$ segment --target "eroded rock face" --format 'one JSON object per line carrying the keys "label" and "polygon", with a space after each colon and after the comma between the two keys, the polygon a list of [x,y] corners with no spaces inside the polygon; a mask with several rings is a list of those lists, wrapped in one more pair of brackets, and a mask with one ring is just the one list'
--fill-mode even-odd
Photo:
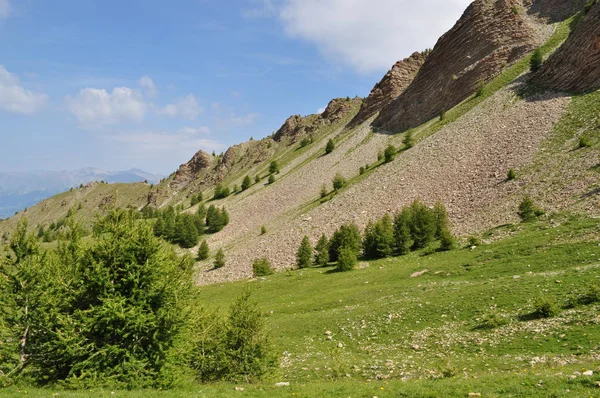
{"label": "eroded rock face", "polygon": [[417,126],[439,115],[441,111],[450,109],[474,93],[480,85],[488,81],[503,70],[504,68],[541,44],[544,38],[524,8],[521,0],[476,0],[468,8],[454,27],[440,38],[412,83],[398,98],[382,110],[373,125],[391,131],[403,131]]}
{"label": "eroded rock face", "polygon": [[403,60],[396,62],[392,68],[387,73],[380,82],[377,83],[371,91],[368,97],[364,100],[358,113],[349,124],[350,129],[351,128],[359,125],[388,105],[395,99],[411,84],[417,73],[425,61],[426,55],[423,53],[415,52],[409,57]]}
{"label": "eroded rock face", "polygon": [[306,119],[299,115],[293,115],[289,117],[275,134],[273,137],[273,141],[279,142],[285,137],[294,137],[298,135],[301,131],[307,124]]}
{"label": "eroded rock face", "polygon": [[581,92],[600,88],[600,2],[593,6],[568,39],[542,66],[532,79],[533,83],[558,90]]}
{"label": "eroded rock face", "polygon": [[172,181],[171,186],[175,188],[180,188],[184,186],[195,178],[195,177],[201,170],[209,168],[212,162],[212,156],[204,151],[200,150],[195,154],[189,162],[182,164],[176,172],[173,182]]}

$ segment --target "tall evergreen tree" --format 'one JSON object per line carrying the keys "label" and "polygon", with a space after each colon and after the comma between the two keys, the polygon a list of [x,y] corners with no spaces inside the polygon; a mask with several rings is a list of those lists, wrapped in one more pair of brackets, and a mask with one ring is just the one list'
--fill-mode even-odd
{"label": "tall evergreen tree", "polygon": [[311,266],[313,258],[312,247],[309,240],[308,236],[304,236],[298,249],[296,256],[296,265],[300,268],[306,268]]}
{"label": "tall evergreen tree", "polygon": [[395,245],[397,250],[400,255],[408,254],[413,244],[410,227],[411,219],[410,212],[408,208],[404,208],[395,216],[394,223],[394,233]]}
{"label": "tall evergreen tree", "polygon": [[243,180],[241,186],[241,188],[243,191],[249,188],[252,184],[250,177],[247,175],[246,175]]}
{"label": "tall evergreen tree", "polygon": [[326,266],[329,262],[329,242],[325,234],[322,234],[315,248],[316,253],[315,260],[316,264],[320,266]]}
{"label": "tall evergreen tree", "polygon": [[201,261],[205,260],[209,258],[209,248],[208,244],[206,240],[203,240],[198,250],[197,257],[198,260]]}
{"label": "tall evergreen tree", "polygon": [[332,153],[335,148],[335,145],[332,139],[329,139],[326,145],[325,152],[327,154],[328,154]]}

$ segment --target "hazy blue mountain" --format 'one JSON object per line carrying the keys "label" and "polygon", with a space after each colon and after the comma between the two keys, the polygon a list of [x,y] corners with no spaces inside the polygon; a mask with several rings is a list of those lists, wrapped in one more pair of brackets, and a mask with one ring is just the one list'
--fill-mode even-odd
{"label": "hazy blue mountain", "polygon": [[132,169],[124,171],[110,171],[94,168],[87,168],[71,171],[43,171],[21,172],[0,172],[0,218],[6,218],[13,215],[16,211],[20,211],[56,194],[92,181],[105,181],[109,183],[120,182],[124,183],[137,182],[146,180],[150,183],[157,183],[163,176],[151,174],[139,169]]}

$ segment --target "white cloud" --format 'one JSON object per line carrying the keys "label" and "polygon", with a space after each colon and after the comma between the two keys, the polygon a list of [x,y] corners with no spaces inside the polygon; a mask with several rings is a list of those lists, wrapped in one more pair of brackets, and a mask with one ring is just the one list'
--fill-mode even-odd
{"label": "white cloud", "polygon": [[195,119],[203,110],[201,106],[198,103],[194,95],[190,94],[183,98],[179,98],[173,104],[169,104],[162,108],[157,109],[157,113],[171,117],[175,117],[180,116],[189,119]]}
{"label": "white cloud", "polygon": [[[18,77],[12,74],[0,64],[0,109],[15,113],[30,114],[39,110],[48,102],[48,96],[42,93],[38,93],[28,90],[21,86]],[[2,9],[2,0],[0,0],[0,13]]]}
{"label": "white cloud", "polygon": [[12,10],[10,2],[10,0],[0,0],[0,20],[8,18],[10,15]]}
{"label": "white cloud", "polygon": [[361,72],[366,72],[387,70],[399,59],[412,53],[433,46],[439,37],[453,26],[471,0],[425,0],[417,2],[410,0],[285,0],[278,13],[286,32],[291,36],[313,42],[325,57],[352,67]]}
{"label": "white cloud", "polygon": [[110,93],[103,89],[89,88],[81,89],[79,93],[74,97],[68,96],[66,98],[67,107],[84,127],[93,127],[127,121],[141,122],[144,118],[147,106],[141,94],[127,87],[117,87]]}
{"label": "white cloud", "polygon": [[242,16],[246,18],[251,19],[267,17],[275,15],[276,11],[276,8],[272,0],[252,0],[256,5],[251,8],[242,10]]}
{"label": "white cloud", "polygon": [[317,110],[317,114],[321,114],[325,111],[326,107],[322,107]]}
{"label": "white cloud", "polygon": [[142,89],[145,95],[150,98],[154,98],[158,95],[157,89],[153,81],[149,76],[145,75],[146,76],[141,77],[138,82],[139,85]]}

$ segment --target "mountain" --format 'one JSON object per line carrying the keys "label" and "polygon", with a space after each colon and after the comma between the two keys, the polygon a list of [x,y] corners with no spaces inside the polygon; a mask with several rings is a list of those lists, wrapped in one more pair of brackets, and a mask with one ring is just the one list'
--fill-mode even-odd
{"label": "mountain", "polygon": [[109,171],[96,168],[85,168],[72,171],[43,171],[21,172],[0,172],[0,218],[4,218],[33,205],[49,197],[72,188],[95,181],[104,181],[110,183],[132,183],[146,180],[150,183],[158,183],[163,176],[151,174],[139,169],[132,169],[125,171]]}
{"label": "mountain", "polygon": [[[441,200],[447,207],[453,232],[461,237],[520,220],[516,209],[526,194],[548,213],[565,211],[600,216],[598,181],[600,146],[597,123],[600,95],[597,89],[597,5],[582,19],[584,0],[475,0],[454,27],[439,39],[433,50],[415,54],[395,64],[366,98],[335,98],[321,115],[291,115],[273,135],[231,146],[221,157],[200,151],[168,178],[153,186],[146,184],[93,184],[51,197],[0,224],[0,234],[9,233],[21,217],[28,217],[31,228],[45,227],[73,212],[80,222],[88,225],[110,205],[136,209],[173,207],[184,213],[195,213],[200,205],[226,207],[231,221],[221,232],[205,236],[213,253],[222,248],[226,255],[226,267],[214,270],[210,260],[197,262],[197,283],[206,284],[252,277],[252,260],[266,256],[277,270],[294,268],[296,250],[305,235],[313,245],[323,233],[329,236],[341,225],[350,221],[361,227],[386,214],[393,214],[418,198],[430,206]],[[578,82],[581,95],[545,89],[538,79],[557,89],[576,87],[549,84],[566,79]],[[530,58],[537,47],[547,60],[538,73],[530,73]],[[226,198],[214,199],[217,183],[234,192]],[[335,192],[331,182],[338,173],[346,179],[345,186]],[[395,159],[386,163],[382,152],[391,145],[395,148]],[[561,66],[570,60],[578,66],[565,74]],[[253,184],[244,191],[239,188],[246,176]],[[279,172],[270,176],[270,165],[277,162]],[[336,146],[330,154],[324,151],[329,140]],[[414,145],[404,145],[409,128]],[[510,169],[516,172],[517,179],[506,179]]]}

